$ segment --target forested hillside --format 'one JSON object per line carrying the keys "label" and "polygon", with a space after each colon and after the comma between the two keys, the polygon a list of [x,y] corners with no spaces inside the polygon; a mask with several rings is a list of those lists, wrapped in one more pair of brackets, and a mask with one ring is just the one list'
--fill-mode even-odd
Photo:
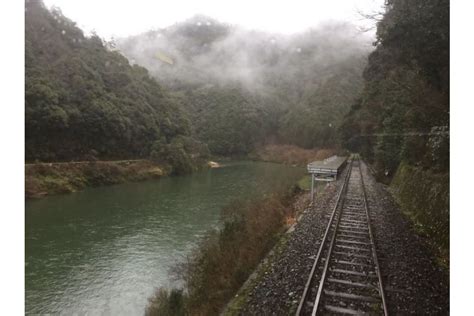
{"label": "forested hillside", "polygon": [[359,100],[354,104],[341,129],[346,146],[354,150],[361,150],[366,158],[373,162],[379,175],[383,173],[390,178],[395,172],[401,161],[436,171],[449,171],[449,0],[420,0],[416,1],[390,0],[387,4],[387,11],[377,28],[377,46],[375,51],[370,54],[368,64],[364,72],[365,87]]}
{"label": "forested hillside", "polygon": [[345,119],[341,131],[345,147],[362,152],[364,158],[373,163],[378,180],[388,183],[404,212],[413,219],[418,230],[429,238],[441,252],[443,259],[449,258],[449,166],[449,82],[449,0],[419,0],[415,1],[399,0],[389,0],[387,4],[387,12],[378,24],[376,49],[369,57],[368,65],[364,71],[365,87],[359,99],[352,107],[350,113]]}
{"label": "forested hillside", "polygon": [[224,156],[245,155],[267,143],[292,144],[307,148],[336,146],[339,140],[338,129],[344,116],[362,90],[362,73],[371,44],[369,38],[355,29],[352,24],[332,23],[295,35],[281,35],[247,30],[220,22],[204,16],[198,16],[166,28],[119,40],[106,42],[96,35],[87,36],[57,9],[47,10],[40,1],[27,2],[26,20],[26,161],[52,161],[151,157],[171,161],[184,171],[190,170],[190,157],[207,154],[207,144],[211,153]]}
{"label": "forested hillside", "polygon": [[244,154],[265,143],[273,142],[294,144],[308,148],[319,146],[333,146],[338,141],[337,128],[362,88],[362,72],[371,44],[369,38],[357,31],[353,25],[337,23],[322,25],[306,32],[289,36],[247,30],[220,22],[205,16],[197,16],[164,29],[155,30],[136,36],[117,40],[116,45],[132,62],[145,66],[160,83],[169,88],[180,101],[192,125],[193,135],[208,144],[212,153],[224,155]]}
{"label": "forested hillside", "polygon": [[76,160],[96,158],[107,159],[147,157],[154,151],[154,156],[171,156],[186,160],[186,145],[190,148],[195,143],[189,138],[190,124],[177,102],[155,80],[150,77],[146,69],[137,65],[130,65],[129,61],[119,53],[106,48],[103,41],[97,36],[86,37],[80,29],[57,9],[47,10],[41,1],[28,1],[26,5],[26,32],[25,36],[26,56],[26,81],[25,85],[26,105],[26,161],[38,160],[47,161]]}

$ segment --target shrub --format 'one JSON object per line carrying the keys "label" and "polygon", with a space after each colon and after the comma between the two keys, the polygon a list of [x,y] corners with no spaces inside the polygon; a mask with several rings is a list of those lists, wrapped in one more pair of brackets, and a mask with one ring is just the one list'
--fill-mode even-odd
{"label": "shrub", "polygon": [[149,299],[149,304],[145,311],[145,316],[178,316],[185,315],[184,308],[184,303],[183,294],[182,290],[172,289],[174,290],[169,291],[162,289],[157,289],[154,296]]}
{"label": "shrub", "polygon": [[397,199],[402,209],[414,222],[418,231],[428,237],[443,257],[449,258],[449,219],[450,215],[449,204],[449,172],[436,173],[431,170],[424,170],[420,167],[414,167],[402,162],[390,186],[394,192]]}
{"label": "shrub", "polygon": [[[238,290],[270,249],[274,246],[281,232],[286,227],[287,219],[295,214],[292,205],[293,196],[299,191],[293,186],[290,190],[271,195],[259,200],[254,200],[249,202],[235,201],[222,210],[222,224],[220,229],[209,232],[185,263],[180,266],[179,270],[184,281],[185,286],[184,290],[174,290],[170,291],[160,290],[150,299],[147,308],[147,315],[165,315],[178,306],[184,306],[184,315],[217,315],[229,300]],[[171,295],[177,291],[181,294]]]}

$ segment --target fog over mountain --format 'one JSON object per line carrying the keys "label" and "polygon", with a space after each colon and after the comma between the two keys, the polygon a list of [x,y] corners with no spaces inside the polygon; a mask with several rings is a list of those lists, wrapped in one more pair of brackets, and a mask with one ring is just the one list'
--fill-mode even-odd
{"label": "fog over mountain", "polygon": [[185,21],[163,29],[154,30],[135,36],[116,40],[117,47],[133,62],[143,65],[165,84],[172,85],[173,80],[189,83],[225,83],[231,81],[238,81],[252,88],[267,86],[277,77],[282,76],[292,80],[309,72],[318,72],[318,76],[324,76],[340,63],[351,59],[364,58],[371,48],[370,38],[359,31],[354,25],[340,22],[326,23],[302,33],[293,35],[274,34],[250,30],[237,26],[226,24],[202,15],[197,15]]}
{"label": "fog over mountain", "polygon": [[[4,213],[19,213],[21,219],[5,236],[21,235],[20,256],[7,256],[5,262],[16,261],[4,271],[23,270],[24,274],[7,289],[25,288],[18,311],[36,315],[104,314],[109,315],[262,315],[355,314],[446,315],[450,313],[450,222],[451,57],[450,20],[455,9],[450,0],[290,0],[189,1],[27,0],[3,11],[22,24],[16,28],[8,21],[4,41],[25,50],[17,53],[12,45],[4,46],[7,53],[20,56],[20,69],[15,67],[15,58],[5,57],[7,101],[16,80],[22,84],[24,106],[6,103],[3,108],[24,111],[24,121],[17,123],[8,111],[5,116],[11,126],[4,138],[24,135],[24,148],[6,146],[4,157],[17,157],[3,165],[16,176],[6,191],[22,206],[16,211],[7,203]],[[10,194],[10,186],[18,185],[24,196]],[[24,159],[24,168],[13,171],[20,158]]]}
{"label": "fog over mountain", "polygon": [[[318,121],[334,130],[361,89],[362,71],[368,54],[372,48],[370,36],[360,32],[353,24],[339,22],[325,23],[301,33],[292,35],[272,34],[223,23],[207,16],[197,15],[185,21],[163,29],[157,29],[132,37],[117,39],[114,44],[131,62],[146,67],[159,83],[184,96],[183,105],[191,114],[191,121],[200,121],[193,115],[204,110],[208,112],[212,108],[209,95],[214,93],[212,89],[231,89],[248,101],[255,102],[255,107],[271,116],[269,134],[284,142],[295,142],[304,147],[322,145],[336,134],[328,130],[323,138],[314,126],[320,128]],[[196,92],[207,94],[205,100],[200,103]],[[198,126],[194,129],[199,133],[204,127]],[[213,141],[205,137],[205,142]],[[263,118],[265,113],[258,113]]]}

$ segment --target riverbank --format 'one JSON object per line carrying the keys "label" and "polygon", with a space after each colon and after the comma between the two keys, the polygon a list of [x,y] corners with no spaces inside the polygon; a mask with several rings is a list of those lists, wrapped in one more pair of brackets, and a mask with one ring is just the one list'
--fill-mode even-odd
{"label": "riverbank", "polygon": [[227,303],[238,291],[262,260],[282,237],[289,228],[293,226],[305,205],[309,203],[309,195],[296,186],[284,190],[259,199],[248,201],[237,201],[231,204],[222,211],[222,228],[209,232],[185,263],[179,267],[180,275],[184,282],[184,288],[176,289],[158,289],[150,299],[146,311],[146,315],[216,315],[220,313]]}
{"label": "riverbank", "polygon": [[[45,197],[43,196],[70,193],[80,191],[88,187],[93,187],[154,179],[173,174],[172,166],[164,164],[159,164],[150,160],[141,160],[91,161],[41,163],[25,164],[25,195],[26,199]],[[229,161],[247,159],[255,161],[278,163],[296,166],[304,166],[311,161],[325,159],[339,152],[335,149],[306,149],[291,145],[268,145],[254,151],[245,157],[219,157],[218,160]],[[193,167],[194,171],[206,168],[217,168],[221,166],[217,163],[212,161],[193,161]]]}
{"label": "riverbank", "polygon": [[[80,191],[88,187],[95,187],[99,186],[156,179],[173,174],[173,167],[167,164],[161,164],[150,160],[142,159],[136,159],[134,160],[94,161],[60,162],[48,163],[35,163],[25,164],[25,196],[27,199],[34,198],[39,198],[50,195],[70,193]],[[203,161],[193,162],[193,171],[209,168],[219,168],[220,164],[213,161]]]}
{"label": "riverbank", "polygon": [[149,160],[121,160],[119,161],[102,161],[80,162],[42,163],[25,165],[25,194],[26,198],[38,198],[50,195],[76,192],[82,190],[87,187],[116,184],[131,181],[141,181],[151,179],[156,179],[170,174],[171,167],[159,165]]}

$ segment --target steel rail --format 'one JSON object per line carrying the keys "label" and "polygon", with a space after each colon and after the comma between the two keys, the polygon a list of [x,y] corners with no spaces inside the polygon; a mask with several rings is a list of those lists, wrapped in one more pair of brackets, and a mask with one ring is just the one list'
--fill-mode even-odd
{"label": "steel rail", "polygon": [[[311,316],[323,313],[321,304],[326,302],[326,295],[340,297],[351,300],[360,300],[368,302],[380,301],[384,316],[388,316],[388,311],[380,268],[377,256],[375,241],[371,224],[370,209],[362,169],[362,161],[357,155],[350,162],[349,169],[340,190],[322,241],[319,246],[318,252],[307,281],[297,310],[296,315],[307,314],[311,308]],[[341,284],[369,288],[373,288],[377,293],[366,295],[326,290],[329,281],[334,284],[335,280]],[[370,283],[362,283],[339,277],[334,278],[332,273],[350,273],[359,276],[373,277],[375,282],[371,285]],[[350,255],[357,258],[370,258],[371,264],[358,262],[352,262],[336,259],[341,255],[347,255],[347,251],[333,250],[337,247],[359,252]],[[334,259],[336,263],[371,267],[372,272],[360,272],[344,268],[331,270]],[[329,312],[342,313],[367,313],[362,310],[358,310],[342,306],[324,305]],[[354,160],[358,162],[357,168],[360,175],[354,174],[356,182],[351,182],[354,169],[353,164]],[[351,185],[359,188],[358,181],[362,187],[354,192],[350,191]],[[320,277],[316,278],[315,272],[318,268],[322,270]],[[312,298],[314,294],[313,289],[317,291],[315,300]],[[311,301],[312,307],[305,304]],[[355,205],[350,203],[357,201]],[[348,204],[346,209],[346,201]]]}
{"label": "steel rail", "polygon": [[343,193],[346,188],[349,181],[350,176],[352,169],[352,164],[353,160],[351,158],[348,171],[345,178],[342,186],[338,194],[336,202],[332,212],[331,217],[328,224],[323,238],[320,244],[319,249],[311,270],[308,278],[297,310],[295,315],[297,316],[301,315],[302,310],[304,305],[307,300],[308,292],[313,280],[314,273],[318,264],[319,264],[320,258],[330,230],[336,213],[342,197]]}
{"label": "steel rail", "polygon": [[364,204],[367,218],[367,222],[369,230],[369,234],[371,243],[373,258],[377,275],[378,276],[379,292],[380,296],[381,296],[384,313],[385,316],[388,316],[388,310],[385,297],[382,280],[378,259],[377,257],[375,243],[372,231],[370,215],[368,202],[361,166],[360,160],[359,162],[359,167],[361,179],[362,188],[364,200]]}
{"label": "steel rail", "polygon": [[[322,295],[322,292],[326,277],[332,252],[336,238],[339,224],[342,215],[345,199],[343,199],[341,206],[341,214],[338,218],[334,230],[330,243],[324,266],[322,275],[320,281],[316,298],[313,307],[311,315],[315,316],[318,310]],[[348,178],[347,182],[349,182],[350,176],[352,173],[352,159],[351,164],[348,174]]]}
{"label": "steel rail", "polygon": [[[365,184],[362,172],[361,161],[357,156],[357,160],[352,159],[344,184],[339,194],[335,210],[326,230],[325,237],[318,252],[318,256],[312,269],[310,277],[307,282],[303,297],[298,309],[297,316],[302,312],[304,303],[311,299],[307,297],[310,288],[315,288],[314,272],[320,263],[322,252],[326,248],[325,260],[317,291],[316,298],[313,303],[311,315],[314,316],[321,312],[321,303],[326,294],[334,296],[335,295],[352,299],[368,301],[373,300],[381,300],[384,315],[387,316],[388,312],[379,264],[371,224],[370,212]],[[372,264],[374,273],[373,277],[377,279],[377,285],[372,286],[378,292],[378,296],[367,296],[327,291],[325,289],[326,283],[331,274],[329,271],[339,271],[329,269],[334,254],[338,253],[335,247],[355,249],[371,252],[371,255],[367,253],[368,257],[372,259]],[[351,215],[346,219],[344,210],[346,199],[354,200],[356,197],[353,193],[349,195],[349,184],[353,169],[352,163],[354,160],[358,162],[358,169],[360,176],[360,184],[362,187],[359,194],[360,198],[356,198],[361,202],[360,209],[361,215],[366,218],[366,224],[364,228],[368,238],[367,242],[340,239],[340,223],[350,221]],[[330,311],[340,313],[364,313],[366,312],[346,308],[329,305],[325,307]],[[338,246],[337,242],[350,243],[358,243],[357,247],[342,245]],[[347,280],[345,284],[355,285],[355,284],[368,287],[368,284],[357,283]],[[332,235],[329,246],[326,244],[328,235],[332,230]],[[364,250],[360,245],[367,245],[370,249]],[[334,217],[337,213],[337,219],[334,224]],[[353,226],[361,224],[355,224],[347,222]],[[356,264],[358,263],[347,262],[347,264]],[[354,275],[357,272],[350,270]],[[337,211],[340,205],[340,212]],[[340,282],[344,283],[343,278]],[[359,264],[364,265],[369,266],[366,264]]]}

